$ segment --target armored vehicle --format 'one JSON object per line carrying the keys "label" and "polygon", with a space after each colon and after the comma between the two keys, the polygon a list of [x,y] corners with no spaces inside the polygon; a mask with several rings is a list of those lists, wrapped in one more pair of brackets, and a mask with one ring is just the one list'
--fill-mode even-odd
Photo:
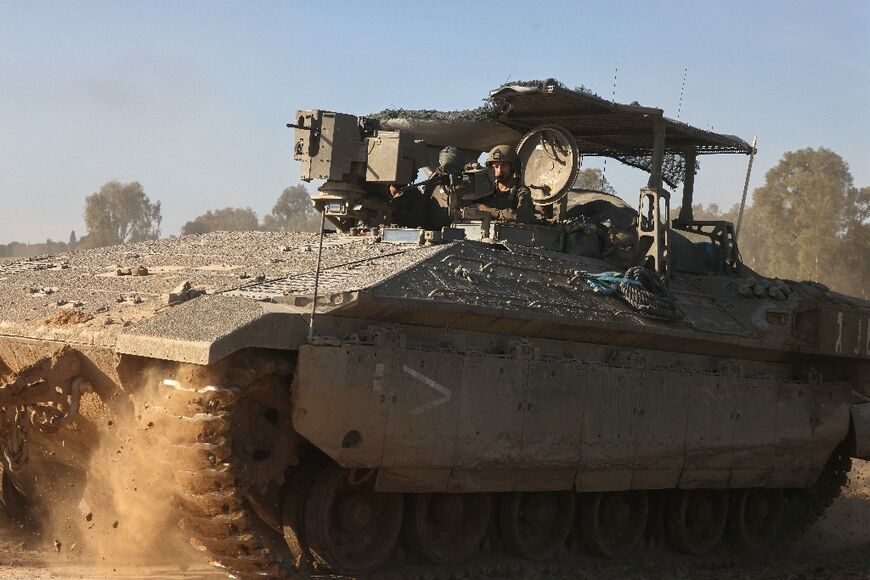
{"label": "armored vehicle", "polygon": [[[818,518],[845,482],[852,457],[870,459],[870,303],[833,292],[818,283],[769,279],[742,264],[732,223],[694,220],[691,209],[698,156],[753,153],[746,141],[668,119],[659,109],[619,104],[549,81],[505,85],[492,92],[486,107],[462,112],[388,111],[364,117],[319,110],[298,111],[293,149],[305,180],[323,180],[313,202],[335,231],[303,233],[212,233],[0,264],[0,432],[6,501],[45,515],[57,509],[58,481],[75,492],[106,426],[128,421],[149,435],[154,477],[171,488],[186,536],[211,561],[238,576],[478,577],[542,566],[549,577],[594,557],[623,558],[653,539],[697,559],[723,551],[742,554],[762,553],[798,534]],[[636,210],[613,194],[574,187],[582,158],[602,155],[650,172]],[[506,211],[524,194],[534,202],[532,218],[491,210],[495,173],[480,157],[498,145],[514,181]],[[671,220],[670,198],[682,183],[681,212]]]}

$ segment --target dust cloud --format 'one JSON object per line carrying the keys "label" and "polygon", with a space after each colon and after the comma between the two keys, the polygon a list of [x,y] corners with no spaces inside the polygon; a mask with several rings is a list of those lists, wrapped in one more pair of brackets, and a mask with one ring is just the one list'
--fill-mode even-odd
{"label": "dust cloud", "polygon": [[828,509],[822,517],[804,536],[795,547],[800,551],[822,552],[854,549],[862,549],[866,555],[867,566],[870,566],[870,462],[853,459],[853,467],[849,474],[848,484],[843,489],[841,494]]}
{"label": "dust cloud", "polygon": [[40,506],[47,517],[40,533],[42,548],[49,551],[43,563],[62,561],[105,567],[148,565],[184,565],[198,556],[190,547],[177,525],[178,517],[174,507],[175,487],[168,443],[153,423],[155,409],[159,409],[158,379],[148,376],[146,386],[131,396],[120,394],[108,408],[94,396],[82,402],[82,414],[93,428],[82,431],[94,440],[86,442],[90,448],[85,468],[70,476],[70,484],[55,480],[50,487],[50,506]]}

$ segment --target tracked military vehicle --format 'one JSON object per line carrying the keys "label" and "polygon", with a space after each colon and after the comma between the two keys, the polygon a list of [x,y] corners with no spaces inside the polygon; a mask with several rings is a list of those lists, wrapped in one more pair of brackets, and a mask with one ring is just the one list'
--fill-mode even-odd
{"label": "tracked military vehicle", "polygon": [[[48,472],[74,481],[94,443],[95,424],[108,416],[131,417],[155,435],[154,454],[167,463],[184,531],[209,560],[237,575],[291,576],[478,577],[541,567],[549,577],[581,565],[586,552],[605,558],[625,558],[650,537],[694,558],[724,550],[742,554],[768,550],[807,529],[844,485],[851,457],[870,459],[870,303],[830,291],[818,283],[768,279],[743,265],[731,223],[696,221],[691,212],[696,159],[707,154],[752,154],[752,147],[739,138],[705,131],[665,117],[659,109],[619,104],[549,81],[506,85],[492,92],[487,107],[465,112],[387,111],[367,118],[313,109],[297,113],[293,151],[305,179],[323,181],[313,202],[336,231],[317,234],[221,232],[0,264],[0,410],[5,490],[27,504],[44,492]],[[492,174],[478,159],[499,143],[515,147],[521,178],[535,202],[535,218],[524,224],[474,212],[492,191]],[[582,158],[602,155],[650,172],[637,211],[614,195],[573,188]],[[413,213],[396,211],[395,192],[417,196]],[[671,189],[682,183],[682,212],[670,220]],[[158,390],[158,404],[142,406],[138,398],[148,389]]]}

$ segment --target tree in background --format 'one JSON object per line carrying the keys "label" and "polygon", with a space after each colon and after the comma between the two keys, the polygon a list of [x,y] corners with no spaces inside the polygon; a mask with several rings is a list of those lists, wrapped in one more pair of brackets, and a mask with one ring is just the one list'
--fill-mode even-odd
{"label": "tree in background", "polygon": [[49,238],[43,243],[23,243],[14,241],[7,244],[0,244],[0,257],[24,257],[51,254],[56,254],[64,252],[69,249],[67,243],[54,241]]}
{"label": "tree in background", "polygon": [[75,232],[75,230],[73,230],[70,235],[67,247],[68,251],[72,251],[76,249],[78,243],[77,238]]}
{"label": "tree in background", "polygon": [[212,211],[210,210],[191,221],[186,222],[182,228],[182,234],[198,234],[219,231],[248,231],[257,230],[259,225],[257,216],[251,208],[238,208],[229,207]]}
{"label": "tree in background", "polygon": [[843,293],[870,299],[870,187],[864,187],[857,190],[851,204],[855,212],[848,215],[840,240],[840,249],[838,256],[833,265],[833,271],[828,283]]}
{"label": "tree in background", "polygon": [[[843,289],[842,266],[858,247],[851,247],[845,240],[850,239],[853,245],[861,246],[862,232],[866,238],[866,223],[870,209],[866,191],[855,188],[847,163],[833,151],[823,147],[816,149],[808,148],[785,153],[779,163],[767,172],[764,185],[754,190],[752,208],[745,213],[740,239],[742,251],[748,265],[768,275],[821,281]],[[855,276],[867,276],[866,270]]]}
{"label": "tree in background", "polygon": [[601,168],[586,168],[580,170],[574,185],[575,188],[597,190],[616,195],[616,189],[608,182]]}
{"label": "tree in background", "polygon": [[[743,262],[761,274],[797,280],[814,280],[822,282],[839,292],[870,299],[870,187],[856,188],[846,162],[838,155],[827,148],[807,149],[785,153],[779,163],[766,174],[765,183],[753,192],[753,205],[746,207],[738,241]],[[727,220],[736,224],[738,209],[737,204],[725,212],[715,203],[706,206],[693,204],[694,218],[698,220]],[[678,209],[672,210],[672,217],[677,217]]]}
{"label": "tree in background", "polygon": [[263,229],[273,231],[301,231],[316,232],[319,227],[319,220],[318,215],[312,204],[307,190],[303,184],[285,188],[275,204],[270,214],[264,216]]}
{"label": "tree in background", "polygon": [[[870,187],[855,188],[847,163],[832,150],[807,148],[786,153],[777,165],[766,173],[764,184],[753,192],[753,204],[745,209],[738,241],[744,263],[763,275],[790,279],[819,281],[842,293],[870,299]],[[695,220],[726,220],[736,224],[739,207],[735,205],[726,212],[713,203],[705,207],[699,203],[692,206]],[[680,232],[694,241],[702,241],[699,237]],[[680,213],[677,207],[671,213],[673,219]]]}
{"label": "tree in background", "polygon": [[[722,210],[718,203],[712,202],[706,206],[701,203],[692,204],[692,215],[694,220],[699,221],[730,221],[736,226],[739,210],[739,204],[736,204],[727,210]],[[671,207],[670,214],[671,219],[677,219],[681,211],[681,206]]]}
{"label": "tree in background", "polygon": [[730,221],[736,226],[738,218],[739,208],[739,204],[733,205],[730,209],[726,210],[721,209],[717,203],[713,202],[706,206],[702,204],[693,204],[693,219],[700,221],[715,221],[717,220]]}
{"label": "tree in background", "polygon": [[122,183],[115,181],[110,181],[103,185],[99,191],[86,197],[84,216],[87,234],[80,242],[80,246],[90,248],[123,243],[140,241],[158,238],[161,219],[160,202],[151,203],[139,182]]}

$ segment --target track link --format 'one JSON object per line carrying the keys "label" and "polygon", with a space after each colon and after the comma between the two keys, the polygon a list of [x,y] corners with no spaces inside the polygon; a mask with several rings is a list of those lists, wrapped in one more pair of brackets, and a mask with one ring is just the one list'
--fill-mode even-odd
{"label": "track link", "polygon": [[[241,435],[256,430],[261,417],[241,415],[252,407],[239,405],[247,393],[255,390],[261,385],[284,385],[285,392],[278,394],[289,402],[289,375],[292,367],[286,362],[269,355],[241,355],[214,368],[179,367],[173,377],[164,378],[160,385],[160,406],[151,409],[153,428],[165,441],[166,460],[173,465],[179,493],[176,503],[181,515],[180,526],[189,533],[192,546],[208,556],[212,564],[237,577],[295,577],[289,550],[279,535],[260,520],[247,498],[255,489],[283,485],[283,473],[293,459],[290,455],[277,456],[277,449],[250,448],[252,442]],[[273,473],[281,474],[269,480],[261,479]],[[254,447],[263,442],[254,440]]]}

